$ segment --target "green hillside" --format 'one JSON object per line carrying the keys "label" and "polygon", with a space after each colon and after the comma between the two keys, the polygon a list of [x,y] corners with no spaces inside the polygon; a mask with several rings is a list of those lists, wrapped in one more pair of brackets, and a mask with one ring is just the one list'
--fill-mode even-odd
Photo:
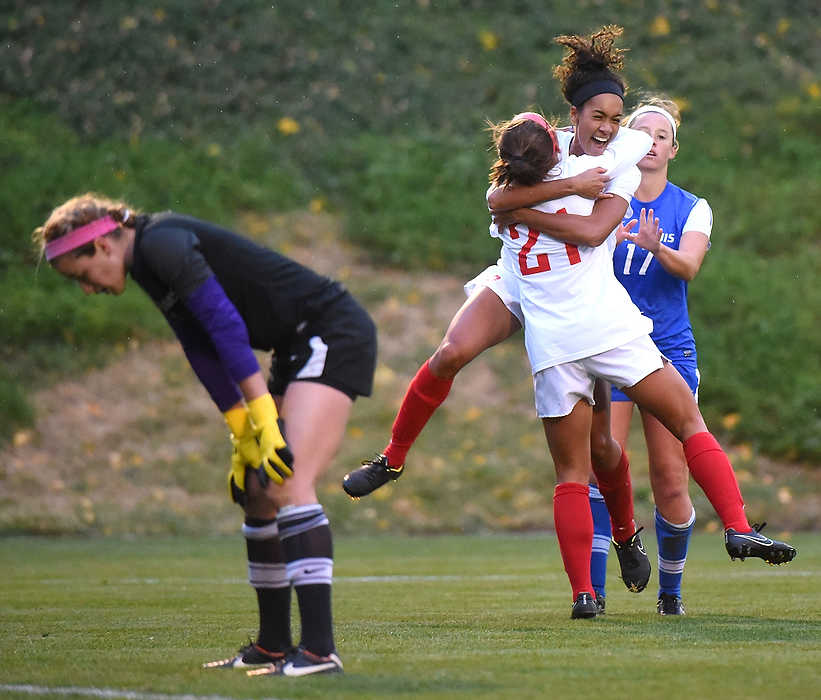
{"label": "green hillside", "polygon": [[733,430],[734,439],[777,457],[821,463],[821,292],[815,278],[821,266],[816,203],[821,197],[821,23],[818,3],[610,0],[519,1],[515,2],[410,0],[382,3],[157,0],[153,3],[9,1],[0,4],[0,203],[6,223],[0,230],[0,433],[7,435],[33,418],[26,392],[71,367],[98,361],[110,343],[165,333],[161,321],[139,294],[127,294],[127,308],[101,299],[85,300],[46,269],[36,270],[29,234],[63,198],[90,189],[128,198],[144,210],[176,209],[232,225],[246,212],[328,211],[345,221],[345,234],[379,264],[445,271],[466,277],[494,259],[497,247],[488,236],[483,198],[490,159],[485,123],[533,106],[563,121],[567,112],[551,70],[562,54],[552,37],[614,23],[623,25],[631,106],[642,91],[663,91],[678,99],[684,108],[680,155],[671,172],[676,183],[707,198],[716,216],[712,249],[690,295],[704,381],[700,402],[709,421]]}

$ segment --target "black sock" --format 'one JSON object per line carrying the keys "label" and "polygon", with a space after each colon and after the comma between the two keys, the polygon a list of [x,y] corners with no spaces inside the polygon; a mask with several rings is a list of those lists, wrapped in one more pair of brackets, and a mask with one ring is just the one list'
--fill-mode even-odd
{"label": "black sock", "polygon": [[291,590],[276,522],[274,519],[266,520],[247,518],[243,527],[247,548],[249,581],[256,591],[259,611],[259,630],[256,643],[265,650],[271,652],[288,651],[292,646],[290,624]]}
{"label": "black sock", "polygon": [[333,553],[331,532],[327,518],[321,505],[314,504],[309,506],[286,507],[278,514],[277,521],[287,566],[288,577],[294,586],[299,604],[301,624],[301,645],[309,651],[320,656],[326,656],[335,650],[332,621],[331,590],[333,563]]}

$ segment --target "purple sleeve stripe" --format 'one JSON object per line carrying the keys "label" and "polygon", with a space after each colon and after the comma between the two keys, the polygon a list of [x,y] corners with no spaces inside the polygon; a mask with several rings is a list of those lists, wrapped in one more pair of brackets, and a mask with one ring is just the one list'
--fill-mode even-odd
{"label": "purple sleeve stripe", "polygon": [[190,365],[218,408],[223,412],[235,405],[242,397],[240,391],[221,363],[212,343],[204,331],[196,327],[184,326],[179,323],[170,323],[181,344]]}
{"label": "purple sleeve stripe", "polygon": [[237,383],[259,370],[259,365],[251,348],[248,331],[244,321],[216,278],[212,276],[200,285],[185,301],[189,309],[200,322],[212,341],[220,360],[231,378]]}

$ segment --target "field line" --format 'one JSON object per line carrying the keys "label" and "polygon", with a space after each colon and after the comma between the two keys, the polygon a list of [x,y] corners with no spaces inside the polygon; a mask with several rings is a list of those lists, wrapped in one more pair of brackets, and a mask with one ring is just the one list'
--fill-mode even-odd
{"label": "field line", "polygon": [[[235,698],[216,695],[170,694],[155,693],[118,689],[75,687],[54,687],[19,684],[0,684],[0,693],[20,693],[35,696],[75,696],[121,700],[236,700]],[[285,700],[282,698],[265,698],[262,700]]]}

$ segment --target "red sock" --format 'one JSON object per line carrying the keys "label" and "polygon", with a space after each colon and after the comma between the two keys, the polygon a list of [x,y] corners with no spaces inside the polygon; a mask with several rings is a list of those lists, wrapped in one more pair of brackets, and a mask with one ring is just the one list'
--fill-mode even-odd
{"label": "red sock", "polygon": [[429,361],[425,361],[409,385],[392,428],[392,436],[390,442],[384,451],[390,465],[396,467],[403,465],[408,451],[432,415],[449,393],[453,380],[440,378],[432,374],[429,368]]}
{"label": "red sock", "polygon": [[572,589],[573,601],[582,592],[594,593],[590,575],[590,565],[592,553],[593,531],[593,521],[588,498],[588,485],[571,482],[556,485],[554,492],[554,522],[562,558]]}
{"label": "red sock", "polygon": [[732,528],[740,532],[748,532],[751,528],[744,512],[744,504],[736,478],[728,458],[712,434],[707,431],[693,435],[683,442],[684,451],[690,473],[707,497],[722,521],[725,529]]}
{"label": "red sock", "polygon": [[633,495],[628,457],[623,449],[617,467],[613,470],[608,471],[593,469],[598,482],[598,487],[604,499],[610,515],[614,540],[621,543],[627,541],[635,532]]}

